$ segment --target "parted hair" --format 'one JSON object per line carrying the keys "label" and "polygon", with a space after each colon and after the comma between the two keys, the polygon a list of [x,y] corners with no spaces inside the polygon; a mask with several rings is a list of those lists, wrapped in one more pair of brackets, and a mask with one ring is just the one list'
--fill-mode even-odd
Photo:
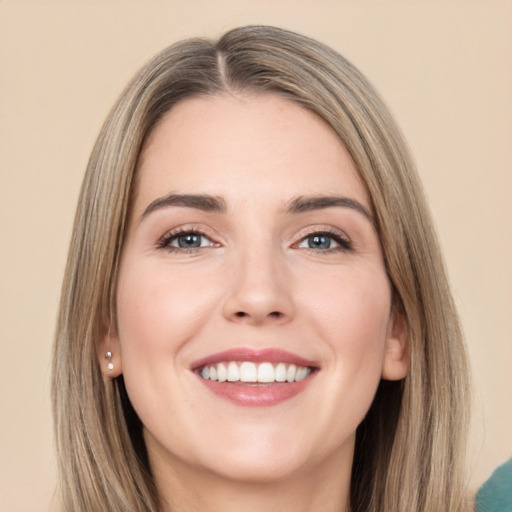
{"label": "parted hair", "polygon": [[351,156],[370,197],[395,305],[407,320],[411,369],[406,378],[398,382],[382,381],[369,411],[357,431],[350,495],[351,512],[461,512],[469,509],[465,494],[465,446],[467,429],[469,377],[464,343],[431,217],[409,149],[391,114],[367,79],[348,61],[332,49],[310,38],[275,27],[250,26],[231,30],[217,40],[189,39],[166,48],[136,74],[107,117],[90,157],[79,200],[62,290],[53,355],[52,397],[59,473],[59,496],[65,512],[156,512],[161,510],[142,435],[142,426],[127,397],[122,376],[112,380],[101,373],[98,357],[98,342],[108,329],[116,329],[116,284],[139,156],[146,139],[165,113],[185,98],[234,92],[273,93],[289,99],[316,114],[332,127]]}

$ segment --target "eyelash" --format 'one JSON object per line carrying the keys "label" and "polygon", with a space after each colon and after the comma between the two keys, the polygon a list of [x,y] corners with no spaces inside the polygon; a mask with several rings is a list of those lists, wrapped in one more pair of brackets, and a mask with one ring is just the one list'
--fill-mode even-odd
{"label": "eyelash", "polygon": [[[210,237],[200,230],[192,228],[175,230],[167,233],[159,239],[156,245],[156,249],[164,249],[170,252],[193,253],[205,248],[213,247],[217,245]],[[311,232],[301,238],[299,241],[291,246],[295,248],[300,248],[299,245],[314,237],[325,237],[335,242],[338,247],[322,249],[317,249],[310,247],[302,248],[314,254],[324,254],[336,252],[349,252],[353,250],[352,244],[348,238],[336,231],[326,230],[320,230]],[[170,244],[181,237],[188,235],[195,235],[208,240],[212,243],[206,246],[192,247],[175,247]]]}
{"label": "eyelash", "polygon": [[[174,230],[167,233],[159,239],[156,245],[157,249],[164,249],[170,252],[191,253],[197,252],[198,250],[218,245],[212,241],[210,237],[200,230],[190,228],[188,229],[184,229]],[[188,248],[184,247],[175,247],[171,245],[171,243],[181,237],[185,236],[188,235],[195,235],[208,240],[212,243],[207,246],[192,247]]]}
{"label": "eyelash", "polygon": [[336,252],[349,252],[353,250],[353,247],[351,242],[347,237],[336,231],[326,230],[320,230],[318,231],[314,231],[301,238],[294,246],[298,247],[302,243],[314,237],[325,237],[334,241],[338,246],[333,248],[321,249],[316,249],[309,247],[303,249],[307,250],[315,254],[326,254]]}

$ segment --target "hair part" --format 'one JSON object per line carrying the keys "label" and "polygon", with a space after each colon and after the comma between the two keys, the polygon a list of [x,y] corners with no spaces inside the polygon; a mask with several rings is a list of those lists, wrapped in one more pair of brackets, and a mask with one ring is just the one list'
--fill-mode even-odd
{"label": "hair part", "polygon": [[97,354],[98,341],[108,328],[116,328],[116,288],[119,264],[142,148],[157,124],[173,106],[187,98],[225,93],[275,93],[317,114],[335,130],[351,156],[370,197],[395,304],[408,324],[411,364],[409,374],[402,382],[381,382],[370,411],[358,429],[351,485],[351,512],[429,512],[466,510],[464,460],[468,415],[468,372],[465,348],[432,221],[408,147],[387,108],[364,76],[345,58],[319,42],[282,29],[254,26],[232,30],[216,41],[192,39],[172,45],[149,62],[132,80],[110,113],[94,146],[81,191],[63,284],[54,350],[52,389],[61,496],[65,510],[99,512],[107,505],[111,512],[158,512],[159,500],[142,438],[142,426],[128,399],[121,376],[114,380],[101,375]]}

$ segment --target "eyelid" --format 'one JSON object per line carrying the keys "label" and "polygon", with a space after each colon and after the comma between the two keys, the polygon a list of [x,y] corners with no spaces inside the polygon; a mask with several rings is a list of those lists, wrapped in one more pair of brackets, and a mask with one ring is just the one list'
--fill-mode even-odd
{"label": "eyelid", "polygon": [[299,249],[298,245],[303,242],[308,238],[317,235],[323,235],[331,238],[339,245],[336,247],[322,250],[307,248],[302,249],[310,250],[316,253],[342,251],[349,251],[353,249],[353,244],[350,238],[341,230],[335,228],[322,226],[312,226],[300,231],[298,235],[298,241],[291,246]]}
{"label": "eyelid", "polygon": [[[155,247],[158,249],[176,250],[181,252],[188,251],[195,251],[212,247],[218,247],[223,244],[218,241],[218,237],[211,233],[211,230],[204,226],[190,225],[183,225],[168,230],[156,240]],[[342,230],[328,226],[315,225],[317,226],[309,226],[299,231],[295,238],[297,241],[292,244],[291,247],[300,249],[309,250],[316,253],[324,253],[340,251],[349,251],[353,249],[353,244],[349,236]],[[174,247],[170,245],[172,240],[187,234],[195,234],[206,238],[211,244],[203,247],[187,248]],[[336,242],[337,246],[329,249],[323,249],[301,248],[297,246],[310,237],[317,235],[323,235],[331,238]]]}
{"label": "eyelid", "polygon": [[[168,230],[157,240],[155,245],[157,249],[165,249],[171,251],[175,250],[180,252],[193,251],[218,246],[221,244],[216,241],[214,237],[207,228],[188,225],[184,225]],[[169,245],[172,240],[187,234],[195,234],[203,237],[209,240],[212,244],[207,246],[194,248],[181,248]]]}

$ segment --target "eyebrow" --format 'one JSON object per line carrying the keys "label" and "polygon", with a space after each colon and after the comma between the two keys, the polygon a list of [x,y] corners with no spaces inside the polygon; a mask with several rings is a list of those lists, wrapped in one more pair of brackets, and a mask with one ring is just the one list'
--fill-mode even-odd
{"label": "eyebrow", "polygon": [[226,212],[227,208],[224,199],[216,196],[201,194],[176,194],[172,193],[157,199],[150,203],[141,216],[141,221],[151,213],[159,209],[172,206],[192,208],[201,210],[207,212],[222,213]]}
{"label": "eyebrow", "polygon": [[368,209],[356,200],[342,196],[301,196],[294,198],[286,209],[286,213],[300,213],[333,207],[350,208],[360,213],[374,224],[375,223],[374,218]]}
{"label": "eyebrow", "polygon": [[[228,209],[225,201],[222,197],[205,194],[179,194],[171,193],[163,197],[158,198],[149,204],[142,214],[140,219],[141,221],[154,211],[168,207],[183,207],[197,209],[207,212],[220,213],[225,213]],[[374,219],[371,213],[359,201],[343,196],[298,196],[290,201],[284,212],[288,214],[296,214],[334,207],[350,208],[360,213],[374,224]]]}

